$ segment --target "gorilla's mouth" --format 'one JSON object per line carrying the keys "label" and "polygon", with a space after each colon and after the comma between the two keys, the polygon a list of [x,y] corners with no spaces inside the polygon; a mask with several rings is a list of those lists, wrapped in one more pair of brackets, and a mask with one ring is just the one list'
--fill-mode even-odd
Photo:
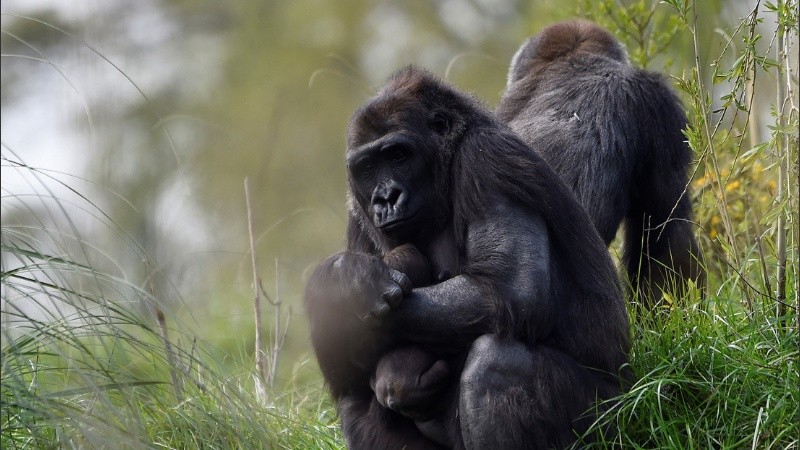
{"label": "gorilla's mouth", "polygon": [[390,232],[399,230],[403,228],[408,224],[414,220],[419,214],[419,210],[418,210],[412,214],[400,217],[394,217],[387,221],[380,224],[376,224],[377,227],[383,231]]}
{"label": "gorilla's mouth", "polygon": [[375,220],[375,226],[382,231],[386,233],[395,233],[404,231],[411,225],[413,225],[415,220],[419,217],[422,210],[419,205],[407,204],[390,212],[394,214],[376,215]]}

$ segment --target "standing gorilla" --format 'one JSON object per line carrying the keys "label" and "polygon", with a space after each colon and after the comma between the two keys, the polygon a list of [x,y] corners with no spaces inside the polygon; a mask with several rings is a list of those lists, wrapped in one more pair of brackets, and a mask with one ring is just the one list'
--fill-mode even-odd
{"label": "standing gorilla", "polygon": [[[347,250],[323,261],[310,277],[305,297],[314,349],[338,410],[349,448],[441,448],[431,437],[447,434],[418,428],[410,416],[380,405],[369,384],[380,356],[404,346],[416,346],[440,359],[462,361],[450,386],[427,394],[457,407],[461,441],[444,444],[475,449],[551,448],[567,446],[593,422],[597,401],[617,395],[631,376],[628,366],[629,332],[626,313],[611,260],[588,215],[554,172],[535,152],[475,101],[423,71],[409,67],[394,74],[380,92],[354,113],[349,129],[347,157],[350,191]],[[407,276],[388,267],[381,258],[405,243],[415,246],[431,264],[430,274],[447,273],[449,278],[429,286],[414,288]],[[413,417],[422,420],[427,414],[417,408]]]}
{"label": "standing gorilla", "polygon": [[687,121],[679,101],[660,75],[631,67],[619,42],[605,30],[590,22],[574,21],[551,25],[526,42],[514,56],[509,71],[507,89],[497,110],[498,118],[509,125],[523,140],[540,154],[572,190],[586,209],[601,237],[610,245],[621,222],[625,219],[624,262],[633,289],[644,302],[660,299],[662,291],[672,292],[687,279],[701,281],[700,252],[691,229],[691,205],[687,190],[687,170],[691,160],[691,151],[682,133]]}

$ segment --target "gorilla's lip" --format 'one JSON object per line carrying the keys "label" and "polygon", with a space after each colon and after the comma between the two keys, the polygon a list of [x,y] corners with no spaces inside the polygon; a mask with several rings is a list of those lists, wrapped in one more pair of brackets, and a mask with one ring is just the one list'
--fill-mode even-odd
{"label": "gorilla's lip", "polygon": [[418,211],[410,215],[384,223],[378,226],[379,229],[384,230],[391,231],[399,227],[400,227],[416,218],[420,211]]}

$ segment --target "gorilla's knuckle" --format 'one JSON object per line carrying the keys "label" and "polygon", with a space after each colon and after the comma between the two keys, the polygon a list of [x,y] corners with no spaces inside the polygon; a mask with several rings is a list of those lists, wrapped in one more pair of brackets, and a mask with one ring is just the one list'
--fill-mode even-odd
{"label": "gorilla's knuckle", "polygon": [[387,289],[381,296],[382,301],[392,307],[398,306],[403,297],[403,291],[398,285],[394,284]]}

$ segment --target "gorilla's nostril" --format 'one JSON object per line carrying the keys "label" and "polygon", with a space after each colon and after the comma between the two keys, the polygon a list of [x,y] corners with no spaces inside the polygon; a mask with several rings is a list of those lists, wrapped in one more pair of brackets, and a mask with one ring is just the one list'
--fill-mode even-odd
{"label": "gorilla's nostril", "polygon": [[395,205],[400,197],[401,193],[402,193],[400,189],[394,188],[393,188],[388,192],[387,199],[387,203],[390,205]]}

